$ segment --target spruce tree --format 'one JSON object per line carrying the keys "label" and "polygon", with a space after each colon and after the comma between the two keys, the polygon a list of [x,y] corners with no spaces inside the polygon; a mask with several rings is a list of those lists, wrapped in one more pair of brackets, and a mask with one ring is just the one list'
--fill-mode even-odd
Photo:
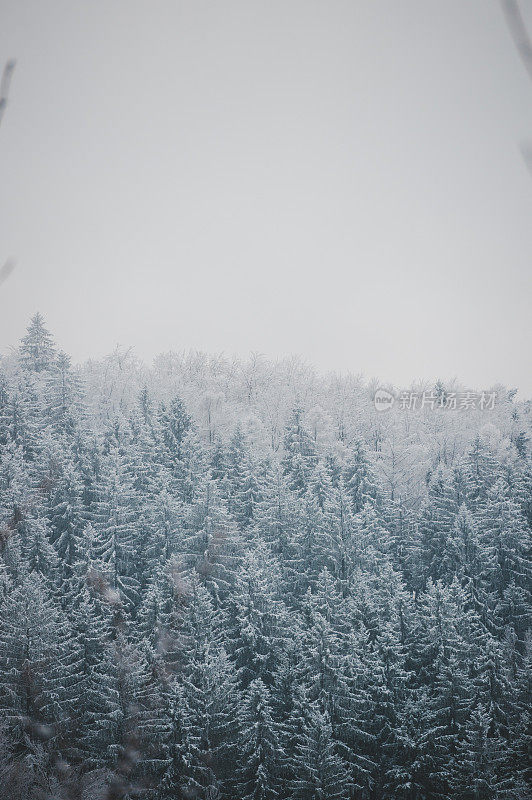
{"label": "spruce tree", "polygon": [[350,795],[350,780],[346,764],[338,754],[332,734],[331,724],[327,714],[320,711],[317,704],[310,702],[304,696],[300,702],[298,733],[291,796],[295,800],[342,800]]}
{"label": "spruce tree", "polygon": [[45,326],[43,317],[37,312],[32,318],[28,327],[26,335],[22,339],[20,347],[20,358],[22,366],[29,371],[40,373],[51,368],[56,358],[56,350],[52,336]]}
{"label": "spruce tree", "polygon": [[244,800],[276,800],[283,797],[283,786],[281,780],[281,770],[282,756],[279,733],[272,717],[270,696],[267,688],[259,678],[252,681],[246,691],[240,712],[241,725],[240,754],[241,767],[237,776],[238,797]]}

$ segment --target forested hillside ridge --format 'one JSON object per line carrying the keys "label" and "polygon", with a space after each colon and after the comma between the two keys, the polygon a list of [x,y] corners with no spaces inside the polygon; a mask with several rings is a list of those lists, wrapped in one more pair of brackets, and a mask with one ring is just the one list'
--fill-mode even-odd
{"label": "forested hillside ridge", "polygon": [[[532,515],[531,405],[498,385],[493,408],[439,408],[376,410],[373,398],[377,385],[352,376],[321,376],[297,359],[274,363],[257,356],[244,361],[194,354],[160,356],[150,369],[125,350],[78,368],[57,348],[40,315],[34,316],[20,345],[0,361],[0,794],[7,800],[106,800],[135,797],[152,800],[481,800],[530,798],[531,604],[530,546]],[[464,387],[422,386],[439,396]]]}

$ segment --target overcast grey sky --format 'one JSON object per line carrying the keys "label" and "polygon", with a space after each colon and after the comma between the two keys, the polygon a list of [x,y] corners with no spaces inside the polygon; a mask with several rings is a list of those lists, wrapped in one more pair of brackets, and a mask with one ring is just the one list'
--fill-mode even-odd
{"label": "overcast grey sky", "polygon": [[532,137],[532,85],[518,57],[497,0],[232,1],[0,0],[0,60],[17,57],[9,104],[0,131],[0,262],[15,255],[18,267],[0,289],[0,350],[18,342],[32,313],[40,309],[58,341],[76,360],[106,353],[118,343],[132,346],[146,360],[167,349],[195,348],[230,354],[258,351],[272,357],[298,352],[322,370],[355,371],[403,385],[416,378],[457,377],[473,388],[484,388],[499,380],[532,395],[531,342],[532,179],[521,159],[519,143]]}

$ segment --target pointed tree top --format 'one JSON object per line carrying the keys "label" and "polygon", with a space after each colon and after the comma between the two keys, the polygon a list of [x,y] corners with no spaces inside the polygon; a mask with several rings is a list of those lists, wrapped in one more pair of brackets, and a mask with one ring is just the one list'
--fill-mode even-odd
{"label": "pointed tree top", "polygon": [[50,368],[54,362],[56,357],[56,349],[52,336],[45,326],[44,319],[40,313],[36,313],[31,319],[26,334],[21,340],[20,353],[20,358],[23,366],[30,371],[39,372]]}

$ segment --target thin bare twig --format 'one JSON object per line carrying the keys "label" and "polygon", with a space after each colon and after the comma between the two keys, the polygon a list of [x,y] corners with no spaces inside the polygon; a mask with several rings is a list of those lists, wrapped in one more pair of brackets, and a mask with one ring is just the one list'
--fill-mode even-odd
{"label": "thin bare twig", "polygon": [[16,63],[15,59],[11,59],[6,62],[0,82],[0,124],[2,120],[8,100],[9,88],[12,76]]}
{"label": "thin bare twig", "polygon": [[[6,62],[0,82],[0,123],[1,123],[7,104],[10,84],[12,75],[15,67],[16,62],[13,58]],[[14,270],[16,264],[13,259],[8,259],[0,268],[0,285],[6,281]]]}
{"label": "thin bare twig", "polygon": [[508,26],[516,47],[526,69],[532,80],[532,43],[528,34],[517,0],[501,0],[501,4],[507,21]]}
{"label": "thin bare twig", "polygon": [[[517,0],[501,0],[501,4],[513,41],[530,78],[532,79],[532,43],[525,25]],[[526,166],[532,175],[532,145],[529,141],[520,146],[521,153]]]}
{"label": "thin bare twig", "polygon": [[532,143],[528,142],[523,142],[520,147],[521,153],[526,166],[531,174],[532,176]]}
{"label": "thin bare twig", "polygon": [[12,259],[8,259],[0,269],[0,285],[9,278],[15,267],[17,263]]}

